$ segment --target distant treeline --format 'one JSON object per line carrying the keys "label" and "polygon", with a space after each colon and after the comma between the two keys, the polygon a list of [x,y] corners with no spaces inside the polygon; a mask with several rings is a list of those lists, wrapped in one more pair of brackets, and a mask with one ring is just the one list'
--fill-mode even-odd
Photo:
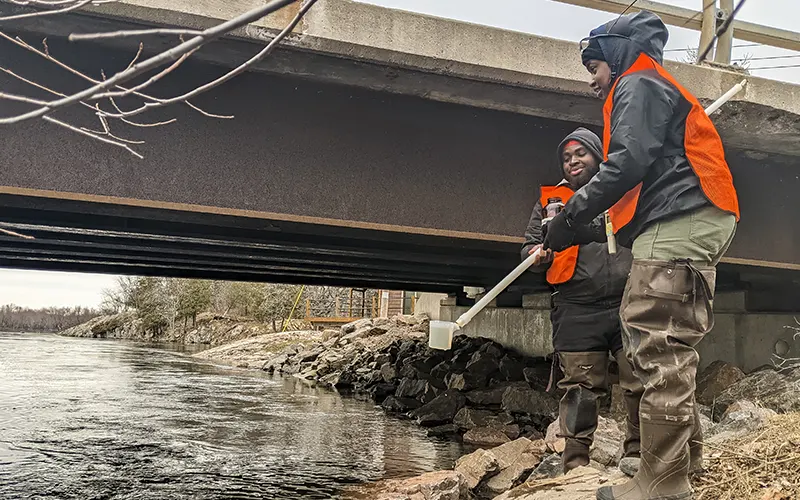
{"label": "distant treeline", "polygon": [[73,307],[52,307],[37,309],[27,308],[11,304],[0,306],[0,331],[23,331],[46,332],[58,332],[85,322],[99,315],[100,311],[95,309],[77,306]]}

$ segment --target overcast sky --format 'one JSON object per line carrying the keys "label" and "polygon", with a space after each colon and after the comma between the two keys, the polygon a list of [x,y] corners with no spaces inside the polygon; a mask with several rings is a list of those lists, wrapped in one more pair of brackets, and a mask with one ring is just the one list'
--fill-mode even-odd
{"label": "overcast sky", "polygon": [[[549,0],[366,0],[370,3],[512,30],[577,41],[587,35],[590,30],[612,18],[612,14],[562,4]],[[0,304],[12,303],[32,307],[75,305],[97,306],[100,302],[103,289],[113,286],[115,278],[111,276],[5,270],[0,269]],[[735,41],[733,59],[747,57],[758,58],[782,56],[778,59],[751,60],[750,66],[754,75],[800,83],[800,68],[754,70],[762,67],[800,65],[800,53]],[[739,13],[739,19],[796,31],[800,15],[800,0],[748,0]],[[688,47],[698,47],[699,32],[670,26],[667,58],[682,60]],[[704,0],[659,0],[664,3],[699,10]]]}

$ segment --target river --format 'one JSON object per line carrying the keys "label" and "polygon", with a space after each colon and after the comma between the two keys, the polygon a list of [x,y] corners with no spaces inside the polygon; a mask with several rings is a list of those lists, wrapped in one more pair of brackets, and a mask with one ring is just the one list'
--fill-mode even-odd
{"label": "river", "polygon": [[462,450],[457,443],[431,440],[413,423],[386,416],[374,404],[307,385],[297,379],[217,366],[166,347],[107,340],[67,338],[45,334],[0,333],[0,498],[127,499],[313,499],[336,498],[347,485],[384,478],[404,477],[451,466]]}

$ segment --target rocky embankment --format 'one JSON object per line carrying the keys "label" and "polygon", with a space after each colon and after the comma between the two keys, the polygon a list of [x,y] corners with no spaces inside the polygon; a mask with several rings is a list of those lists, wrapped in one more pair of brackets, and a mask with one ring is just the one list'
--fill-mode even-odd
{"label": "rocky embankment", "polygon": [[[787,500],[800,498],[800,368],[782,374],[771,370],[763,370],[746,376],[733,366],[715,362],[703,375],[699,391],[711,399],[713,407],[702,406],[701,420],[705,436],[705,473],[693,477],[693,487],[699,498],[734,498],[761,500]],[[459,459],[452,470],[440,471],[406,479],[388,480],[353,488],[346,494],[346,498],[380,500],[460,500],[480,498],[499,500],[593,500],[599,486],[619,484],[628,479],[615,467],[621,452],[623,428],[618,421],[601,417],[592,450],[592,460],[589,466],[576,469],[564,476],[560,469],[560,455],[565,443],[555,436],[555,422],[543,440],[523,437],[497,446],[480,449]]]}
{"label": "rocky embankment", "polygon": [[[349,491],[350,497],[395,500],[448,500],[482,498],[532,500],[542,499],[589,500],[598,486],[627,480],[617,469],[624,437],[621,394],[616,390],[600,421],[591,452],[591,464],[564,476],[560,472],[560,456],[565,442],[557,436],[558,395],[546,392],[551,364],[543,358],[525,358],[489,340],[457,336],[451,351],[438,351],[427,348],[427,319],[399,315],[391,319],[361,320],[334,331],[326,331],[321,338],[290,345],[264,360],[263,370],[277,371],[329,386],[370,396],[386,411],[426,426],[430,435],[459,439],[480,448],[456,462],[453,470],[435,472],[409,479],[384,481]],[[701,423],[705,432],[708,474],[695,478],[695,489],[714,499],[732,487],[744,492],[740,498],[790,499],[800,495],[800,408],[800,368],[782,373],[766,369],[747,375],[727,363],[715,362],[699,376],[697,397],[701,405]],[[773,460],[777,465],[753,487],[748,469]],[[795,468],[781,469],[779,464],[792,464],[793,452],[799,458]],[[752,462],[735,463],[749,453],[755,457]],[[787,438],[780,429],[792,430]]]}
{"label": "rocky embankment", "polygon": [[429,435],[458,437],[466,443],[485,446],[502,444],[523,436],[534,439],[540,438],[557,415],[558,398],[544,391],[549,381],[550,362],[542,358],[525,358],[487,339],[457,336],[451,351],[431,350],[427,345],[428,319],[411,316],[398,316],[394,318],[365,319],[346,325],[337,331],[327,331],[320,342],[290,345],[264,362],[263,369],[288,374],[339,389],[351,390],[370,397],[388,412],[414,419],[418,424],[427,427]]}
{"label": "rocky embankment", "polygon": [[185,330],[178,328],[173,330],[165,329],[159,331],[144,328],[142,319],[138,318],[135,312],[124,312],[119,314],[100,316],[80,325],[61,332],[60,335],[73,337],[102,338],[150,342],[160,342],[194,344],[205,344],[213,346],[270,333],[272,328],[262,323],[205,313],[198,315],[195,324]]}

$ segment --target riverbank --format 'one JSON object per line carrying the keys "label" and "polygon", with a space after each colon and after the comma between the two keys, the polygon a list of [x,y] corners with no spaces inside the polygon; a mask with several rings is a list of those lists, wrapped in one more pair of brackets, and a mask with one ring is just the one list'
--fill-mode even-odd
{"label": "riverbank", "polygon": [[158,330],[145,328],[141,319],[133,312],[124,312],[117,314],[100,316],[78,326],[62,331],[59,335],[72,337],[99,338],[151,342],[194,344],[204,344],[210,346],[215,346],[261,335],[273,333],[271,326],[256,321],[206,313],[199,314],[194,324],[184,329],[180,324],[173,329],[165,328]]}
{"label": "riverbank", "polygon": [[[453,500],[464,498],[518,498],[530,500],[541,498],[590,499],[597,485],[626,480],[616,469],[624,436],[621,392],[615,386],[601,407],[602,416],[591,452],[591,467],[568,476],[559,476],[560,455],[565,443],[556,437],[559,393],[546,391],[550,381],[551,360],[523,357],[487,339],[456,336],[452,350],[440,351],[427,348],[428,319],[423,317],[399,316],[392,318],[363,319],[334,330],[263,334],[231,341],[193,355],[217,363],[290,375],[311,384],[371,399],[387,413],[420,425],[434,442],[445,440],[461,442],[477,452],[462,457],[451,469],[404,480],[381,482],[351,491],[354,498],[430,499]],[[707,453],[717,476],[725,471],[715,469],[721,456],[716,449],[768,427],[777,414],[788,414],[790,419],[800,411],[800,368],[779,373],[768,368],[746,375],[735,367],[717,361],[698,377],[697,399],[700,403],[701,423],[708,439]],[[775,474],[774,491],[795,491],[784,484],[793,477],[791,471]],[[695,486],[710,491],[724,487],[724,483],[713,480]],[[567,496],[535,496],[558,491]],[[782,459],[793,451],[783,449]],[[785,500],[779,495],[769,499]]]}

